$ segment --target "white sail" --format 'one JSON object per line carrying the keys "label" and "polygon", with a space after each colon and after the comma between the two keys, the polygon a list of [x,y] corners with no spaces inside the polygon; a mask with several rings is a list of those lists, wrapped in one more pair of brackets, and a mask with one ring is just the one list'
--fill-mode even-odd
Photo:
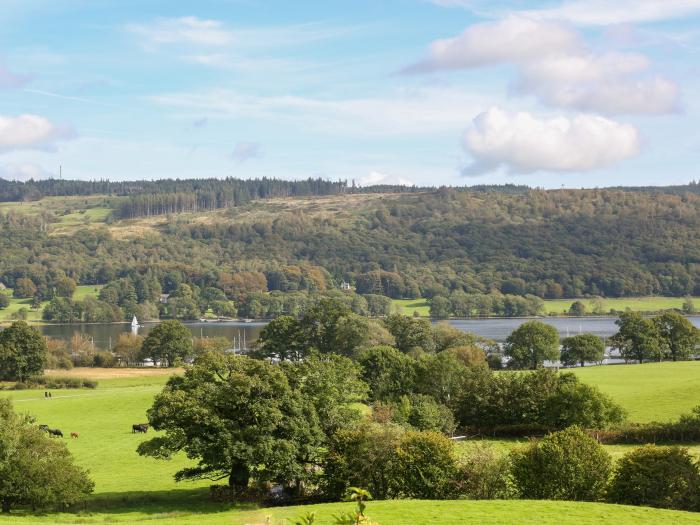
{"label": "white sail", "polygon": [[131,324],[132,327],[136,327],[140,326],[136,317],[137,316],[133,316],[133,318]]}

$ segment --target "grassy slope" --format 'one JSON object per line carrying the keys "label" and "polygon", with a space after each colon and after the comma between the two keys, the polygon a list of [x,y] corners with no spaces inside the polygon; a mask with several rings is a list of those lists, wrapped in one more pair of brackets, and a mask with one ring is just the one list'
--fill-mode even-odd
{"label": "grassy slope", "polygon": [[619,365],[578,368],[572,369],[583,381],[597,386],[628,410],[630,418],[634,422],[663,421],[675,419],[683,413],[687,413],[695,406],[700,405],[700,361],[684,362],[648,363],[641,365]]}
{"label": "grassy slope", "polygon": [[[80,439],[65,441],[80,464],[89,469],[96,484],[96,495],[102,495],[127,491],[159,491],[180,488],[172,479],[173,474],[186,463],[183,457],[170,461],[159,461],[138,456],[135,451],[139,443],[153,434],[139,435],[131,433],[131,425],[146,421],[146,411],[152,403],[154,395],[161,390],[168,376],[100,380],[98,390],[69,390],[53,391],[53,399],[45,400],[43,391],[35,390],[4,392],[0,393],[13,399],[16,410],[29,413],[37,417],[37,421],[61,429],[67,438],[71,432],[79,432]],[[188,484],[185,488],[196,486]],[[207,486],[206,482],[198,486]]]}
{"label": "grassy slope", "polygon": [[[12,290],[8,289],[1,292],[0,293],[4,293],[10,297],[10,305],[5,309],[0,309],[0,322],[12,321],[12,315],[24,306],[28,311],[27,321],[41,321],[42,317],[42,309],[48,302],[42,302],[41,307],[36,310],[31,309],[31,299],[17,299],[12,297]],[[82,300],[89,296],[96,297],[103,285],[82,285],[77,287],[73,296],[73,300]]]}

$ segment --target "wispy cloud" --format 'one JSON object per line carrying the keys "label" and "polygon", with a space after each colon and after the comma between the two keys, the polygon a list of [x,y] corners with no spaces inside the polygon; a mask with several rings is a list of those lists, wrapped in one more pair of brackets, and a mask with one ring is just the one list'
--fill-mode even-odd
{"label": "wispy cloud", "polygon": [[442,7],[461,8],[476,12],[481,15],[499,18],[512,13],[536,19],[543,19],[565,21],[577,24],[601,26],[628,23],[647,23],[680,18],[700,12],[700,0],[568,0],[555,5],[536,9],[520,9],[522,4],[504,1],[480,0],[428,0],[434,4]]}
{"label": "wispy cloud", "polygon": [[233,90],[214,90],[198,92],[164,94],[152,97],[152,101],[160,105],[201,113],[206,112],[214,118],[229,118],[234,119],[251,118],[289,124],[319,131],[368,136],[384,135],[397,136],[415,134],[427,134],[446,131],[455,132],[463,129],[464,125],[486,105],[493,102],[493,97],[482,96],[456,89],[442,88],[418,88],[399,90],[385,97],[342,99],[327,99],[287,95],[283,96],[265,96],[247,95]]}
{"label": "wispy cloud", "polygon": [[31,80],[31,77],[27,75],[20,75],[12,72],[2,63],[0,63],[0,89],[15,89],[23,87]]}
{"label": "wispy cloud", "polygon": [[247,28],[235,28],[220,20],[202,19],[192,16],[177,18],[158,18],[148,23],[132,23],[125,26],[127,32],[137,35],[148,49],[154,50],[165,45],[223,49],[228,52],[236,50],[275,49],[284,50],[289,46],[298,46],[353,34],[359,28],[352,26],[340,26],[324,23],[311,23],[281,26],[270,26]]}
{"label": "wispy cloud", "polygon": [[221,21],[202,19],[192,16],[177,18],[159,18],[149,24],[127,24],[126,30],[141,37],[146,45],[155,46],[166,44],[184,43],[208,46],[225,46],[235,41],[235,37],[233,32],[225,28]]}

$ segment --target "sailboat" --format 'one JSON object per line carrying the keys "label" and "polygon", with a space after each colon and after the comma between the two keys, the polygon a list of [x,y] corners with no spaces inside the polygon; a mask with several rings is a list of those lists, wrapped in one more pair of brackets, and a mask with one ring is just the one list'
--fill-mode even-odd
{"label": "sailboat", "polygon": [[131,324],[131,328],[133,333],[137,333],[139,326],[140,326],[137,319],[135,315],[134,314]]}

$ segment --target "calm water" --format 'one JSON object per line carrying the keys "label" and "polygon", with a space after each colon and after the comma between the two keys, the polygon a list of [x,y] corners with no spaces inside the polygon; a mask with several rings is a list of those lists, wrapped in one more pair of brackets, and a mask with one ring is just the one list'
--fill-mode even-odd
{"label": "calm water", "polygon": [[[131,332],[131,325],[126,324],[96,324],[50,325],[39,326],[39,330],[45,335],[69,341],[75,332],[81,333],[93,340],[95,345],[102,348],[108,348],[115,343],[120,333]],[[248,344],[256,340],[266,322],[253,322],[249,323],[237,322],[207,323],[196,322],[186,324],[194,336],[225,337],[240,347],[243,340]],[[555,327],[563,337],[580,333],[592,333],[601,337],[608,337],[614,334],[617,329],[614,318],[587,318],[543,318],[542,321]],[[498,341],[504,341],[509,334],[528,319],[471,319],[469,320],[453,320],[449,323],[462,330],[471,332]],[[146,323],[137,330],[140,335],[146,335],[155,324]],[[694,316],[689,318],[694,325],[700,328],[700,316]]]}

